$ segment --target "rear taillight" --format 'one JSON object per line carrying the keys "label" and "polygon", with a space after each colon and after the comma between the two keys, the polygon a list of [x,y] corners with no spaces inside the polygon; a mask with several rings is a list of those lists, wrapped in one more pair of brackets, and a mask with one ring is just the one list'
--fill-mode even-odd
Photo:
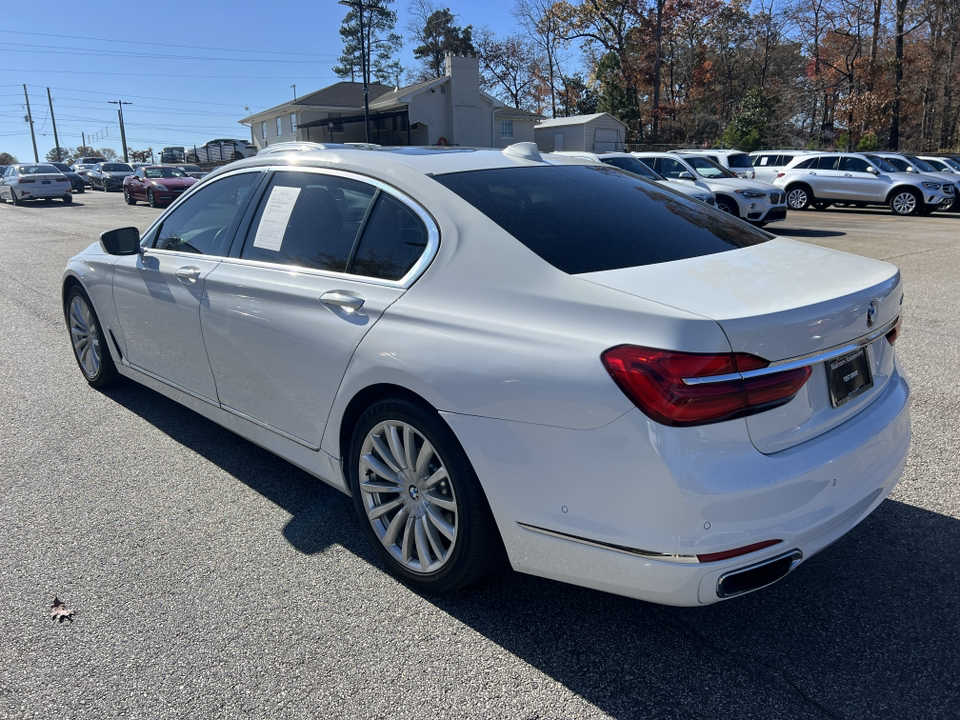
{"label": "rear taillight", "polygon": [[18,180],[18,184],[28,184],[35,183],[37,179],[33,179],[21,178]]}
{"label": "rear taillight", "polygon": [[616,383],[638,408],[655,421],[670,426],[687,426],[713,423],[753,414],[789,402],[812,374],[810,366],[745,378],[741,373],[768,367],[770,361],[745,353],[711,354],[680,353],[636,346],[623,345],[609,349],[601,355],[602,362]]}
{"label": "rear taillight", "polygon": [[888,332],[885,336],[890,345],[893,345],[897,340],[899,336],[902,319],[898,318],[896,323],[893,329]]}
{"label": "rear taillight", "polygon": [[700,563],[714,562],[744,555],[781,543],[781,539],[773,539],[752,544],[747,546],[720,552],[702,554],[698,554],[697,558]]}

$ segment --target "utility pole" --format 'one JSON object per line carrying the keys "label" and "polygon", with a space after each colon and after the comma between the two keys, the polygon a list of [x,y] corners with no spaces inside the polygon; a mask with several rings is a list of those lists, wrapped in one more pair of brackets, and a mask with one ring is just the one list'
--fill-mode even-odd
{"label": "utility pole", "polygon": [[358,9],[360,41],[361,69],[363,85],[365,129],[365,142],[370,143],[369,112],[368,83],[367,70],[367,60],[364,42],[365,38],[363,14],[364,7],[363,0],[339,0],[338,4],[340,4]]}
{"label": "utility pole", "polygon": [[27,114],[27,121],[29,122],[34,154],[35,158],[35,162],[39,163],[39,159],[34,131],[34,127],[27,90],[27,86],[23,84],[24,93],[26,102]]}
{"label": "utility pole", "polygon": [[51,118],[55,140],[55,149],[58,162],[61,162],[61,149],[59,143],[55,120],[52,99],[49,86],[47,87],[47,91],[50,110]]}
{"label": "utility pole", "polygon": [[128,151],[125,136],[125,131],[122,111],[122,107],[125,103],[128,105],[132,103],[120,100],[116,101],[107,101],[111,104],[118,104],[118,114],[121,133],[121,137],[123,148],[124,162],[128,162]]}
{"label": "utility pole", "polygon": [[87,154],[87,150],[85,137],[85,133],[82,131],[82,148],[81,155],[85,155]]}

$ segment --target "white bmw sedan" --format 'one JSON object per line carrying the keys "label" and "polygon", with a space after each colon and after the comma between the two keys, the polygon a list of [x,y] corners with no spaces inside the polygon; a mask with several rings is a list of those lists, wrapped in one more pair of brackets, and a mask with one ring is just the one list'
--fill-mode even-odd
{"label": "white bmw sedan", "polygon": [[141,237],[135,227],[111,231],[68,263],[62,297],[70,340],[84,378],[97,389],[127,377],[152,388],[290,461],[352,497],[364,530],[390,572],[420,591],[441,592],[464,587],[496,566],[504,554],[516,570],[660,603],[695,607],[768,586],[851,529],[883,501],[901,476],[910,439],[909,388],[895,353],[903,296],[900,272],[889,264],[772,236],[735,218],[609,166],[553,162],[528,143],[501,151],[452,148],[333,149],[249,158],[216,171],[183,195]]}

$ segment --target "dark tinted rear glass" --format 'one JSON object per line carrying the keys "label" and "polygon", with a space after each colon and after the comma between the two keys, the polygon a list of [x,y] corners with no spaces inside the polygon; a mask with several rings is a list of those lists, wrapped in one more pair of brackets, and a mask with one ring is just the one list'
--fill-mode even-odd
{"label": "dark tinted rear glass", "polygon": [[748,168],[752,167],[749,156],[746,154],[730,154],[728,157],[729,166],[735,168]]}
{"label": "dark tinted rear glass", "polygon": [[471,204],[547,262],[566,273],[575,274],[654,264],[717,253],[764,242],[772,237],[698,201],[689,200],[609,166],[551,166],[476,171],[435,176],[436,180]]}

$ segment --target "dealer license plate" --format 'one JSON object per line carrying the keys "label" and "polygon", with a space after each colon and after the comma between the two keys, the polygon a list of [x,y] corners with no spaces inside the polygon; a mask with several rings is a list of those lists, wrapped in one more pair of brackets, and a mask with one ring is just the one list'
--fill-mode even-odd
{"label": "dealer license plate", "polygon": [[826,366],[831,399],[833,407],[839,407],[849,402],[873,386],[873,382],[865,347],[854,352],[827,362]]}

